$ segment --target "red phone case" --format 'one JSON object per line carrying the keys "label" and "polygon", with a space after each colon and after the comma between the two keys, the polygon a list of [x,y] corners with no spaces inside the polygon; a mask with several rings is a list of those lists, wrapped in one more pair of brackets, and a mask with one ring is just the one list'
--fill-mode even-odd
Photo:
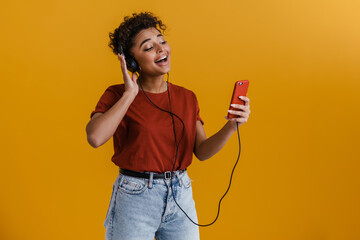
{"label": "red phone case", "polygon": [[[239,104],[243,105],[246,103],[240,99],[239,100],[239,96],[246,96],[249,84],[249,80],[241,80],[236,82],[234,88],[233,93],[230,104]],[[228,118],[234,118],[239,116],[228,113]],[[229,109],[230,110],[234,110],[239,111],[239,109],[236,109],[230,106]]]}

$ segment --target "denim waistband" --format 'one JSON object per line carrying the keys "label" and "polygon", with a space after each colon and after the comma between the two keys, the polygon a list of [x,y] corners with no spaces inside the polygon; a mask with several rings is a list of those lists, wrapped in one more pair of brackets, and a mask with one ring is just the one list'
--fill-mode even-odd
{"label": "denim waistband", "polygon": [[156,178],[158,179],[153,178],[153,175],[158,173],[154,172],[142,172],[149,174],[149,177],[145,178],[135,177],[126,175],[121,173],[121,168],[119,168],[119,175],[122,175],[128,177],[137,179],[143,181],[148,184],[151,189],[153,183],[168,185],[166,184],[170,182],[170,179],[173,183],[177,183],[175,182],[179,181],[181,185],[181,180],[184,175],[187,174],[187,169],[174,171],[170,173],[175,177],[173,177],[168,179],[162,178]]}
{"label": "denim waistband", "polygon": [[132,177],[150,179],[150,178],[157,179],[163,179],[167,180],[175,177],[179,174],[180,174],[187,169],[175,171],[171,172],[172,171],[167,171],[163,173],[147,172],[138,172],[126,169],[120,169],[120,173],[121,173],[124,175],[130,176]]}

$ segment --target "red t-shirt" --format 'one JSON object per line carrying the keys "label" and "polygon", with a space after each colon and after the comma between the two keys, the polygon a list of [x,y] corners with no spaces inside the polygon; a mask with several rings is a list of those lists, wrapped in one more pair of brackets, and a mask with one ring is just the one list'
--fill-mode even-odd
{"label": "red t-shirt", "polygon": [[[175,140],[171,115],[158,109],[153,105],[149,101],[142,90],[140,90],[119,125],[113,136],[114,154],[111,159],[115,164],[121,168],[139,172],[160,172],[171,171],[175,160],[175,150],[176,152]],[[199,108],[196,96],[193,92],[182,87],[169,83],[169,87],[172,112],[181,118],[185,125],[184,134],[179,146],[177,161],[174,170],[184,169],[190,165],[192,161],[196,131],[196,123],[198,119],[204,124],[199,115]],[[97,112],[105,112],[113,106],[121,97],[125,90],[125,84],[108,86],[97,104],[95,110],[91,113],[91,117]],[[170,111],[169,105],[168,92],[166,91],[162,93],[155,93],[145,92],[151,101],[164,110]],[[183,130],[183,126],[180,120],[174,116],[177,143],[179,142]]]}

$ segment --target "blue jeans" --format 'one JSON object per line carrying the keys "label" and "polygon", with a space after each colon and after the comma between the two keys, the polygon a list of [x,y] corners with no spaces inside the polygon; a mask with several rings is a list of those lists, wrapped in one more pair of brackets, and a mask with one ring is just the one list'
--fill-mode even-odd
{"label": "blue jeans", "polygon": [[[170,180],[160,179],[148,179],[131,177],[119,173],[114,185],[108,210],[104,224],[106,231],[105,236],[106,240],[152,240],[155,238],[157,240],[199,240],[199,228],[191,222],[179,208],[174,201],[170,184]],[[176,172],[176,177],[172,178],[173,191],[177,202],[189,216],[193,221],[198,222],[194,201],[192,195],[191,181],[186,171],[180,173]]]}

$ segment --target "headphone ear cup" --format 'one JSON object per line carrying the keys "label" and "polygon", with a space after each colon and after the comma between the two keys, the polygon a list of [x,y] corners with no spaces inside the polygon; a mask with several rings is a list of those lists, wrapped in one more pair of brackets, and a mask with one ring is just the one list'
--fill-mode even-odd
{"label": "headphone ear cup", "polygon": [[128,70],[131,72],[136,72],[140,70],[139,66],[135,59],[131,57],[126,57],[126,61]]}

